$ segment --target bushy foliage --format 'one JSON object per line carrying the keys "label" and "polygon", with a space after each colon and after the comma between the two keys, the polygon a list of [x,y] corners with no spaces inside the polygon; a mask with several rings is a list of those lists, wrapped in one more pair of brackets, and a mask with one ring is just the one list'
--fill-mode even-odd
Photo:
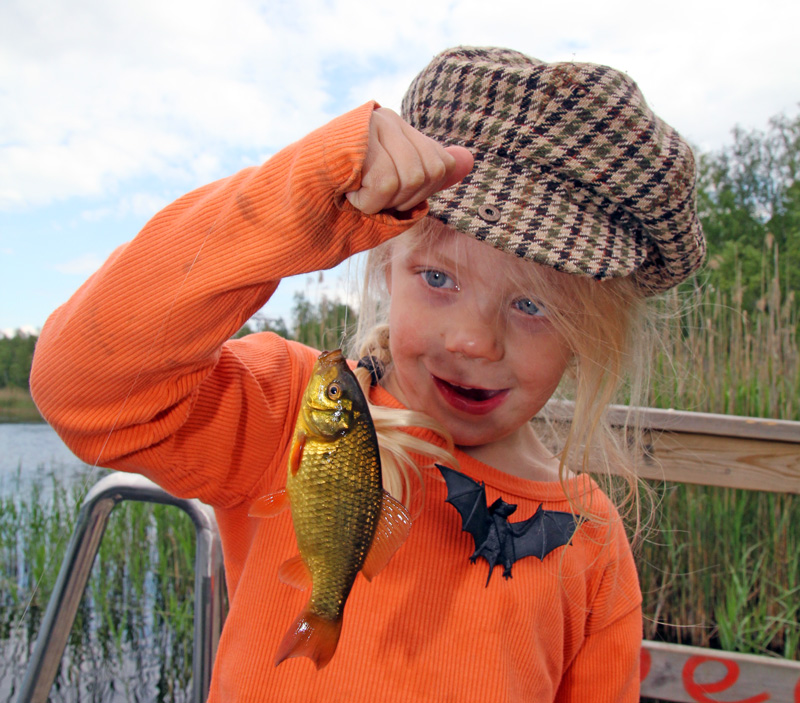
{"label": "bushy foliage", "polygon": [[0,336],[0,388],[28,388],[32,360],[37,337],[17,333],[14,337],[8,338]]}
{"label": "bushy foliage", "polygon": [[314,348],[331,350],[341,347],[343,339],[353,333],[357,320],[357,315],[349,306],[337,300],[330,300],[323,295],[317,305],[311,302],[302,291],[294,294],[294,304],[292,310],[291,331],[282,318],[275,319],[256,315],[237,333],[236,337],[257,332],[273,332],[285,338],[300,342]]}
{"label": "bushy foliage", "polygon": [[[800,226],[800,115],[793,118],[780,115],[771,119],[766,130],[747,131],[737,128],[733,132],[733,143],[715,152],[702,154],[699,161],[700,177],[698,201],[701,218],[709,246],[708,277],[711,285],[722,290],[729,290],[740,280],[744,291],[743,308],[751,310],[764,299],[768,282],[778,277],[785,294],[800,290]],[[779,270],[775,264],[777,252],[783,265]]]}

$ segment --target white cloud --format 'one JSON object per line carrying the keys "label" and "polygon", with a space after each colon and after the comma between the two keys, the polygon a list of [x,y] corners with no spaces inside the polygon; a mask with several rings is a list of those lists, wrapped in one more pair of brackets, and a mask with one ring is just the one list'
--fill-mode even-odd
{"label": "white cloud", "polygon": [[[136,227],[181,193],[263,159],[340,112],[373,98],[396,110],[411,78],[442,48],[459,44],[510,46],[547,61],[572,60],[606,63],[628,72],[639,84],[653,108],[702,149],[716,148],[729,140],[731,127],[763,128],[769,117],[783,111],[796,115],[800,96],[800,58],[796,38],[800,7],[796,0],[765,0],[740,10],[720,1],[674,0],[667,5],[629,0],[577,0],[562,4],[506,0],[406,0],[402,2],[347,0],[140,0],[3,0],[0,5],[0,222],[3,252],[21,263],[3,271],[0,281],[17,291],[45,278],[54,289],[19,296],[1,322],[6,326],[40,320],[70,293],[74,278],[48,275],[41,250],[66,260],[76,252],[106,251],[133,235]],[[101,256],[89,255],[61,263],[57,269],[74,276],[90,274],[100,263]]]}
{"label": "white cloud", "polygon": [[262,309],[256,314],[256,318],[283,318],[288,325],[293,319],[294,295],[299,292],[314,305],[319,305],[324,296],[328,301],[344,302],[357,312],[360,306],[361,286],[363,279],[363,268],[365,261],[363,254],[358,254],[328,271],[293,276],[282,280],[277,291]]}
{"label": "white cloud", "polygon": [[140,0],[136,3],[93,0],[6,0],[0,9],[0,134],[0,210],[29,208],[73,197],[101,197],[134,180],[155,179],[180,191],[221,176],[240,165],[243,153],[258,158],[303,135],[338,111],[373,97],[396,110],[409,79],[439,50],[455,43],[508,45],[545,60],[577,60],[607,63],[630,73],[657,111],[701,147],[719,147],[737,122],[749,127],[764,125],[770,115],[795,108],[800,96],[800,60],[793,35],[800,21],[800,3],[768,0],[747,11],[732,11],[726,3],[676,0],[668,7],[625,0],[581,1],[564,5],[498,0],[407,1],[400,3],[335,0],[256,1]]}
{"label": "white cloud", "polygon": [[296,137],[315,126],[325,99],[313,60],[295,62],[289,36],[274,31],[252,3],[233,1],[222,6],[184,2],[163,3],[150,0],[118,7],[116,3],[69,4],[13,0],[0,13],[0,81],[7,97],[0,118],[4,142],[0,156],[0,207],[17,207],[72,196],[97,196],[125,179],[154,175],[192,184],[219,175],[219,162],[212,154],[231,149],[265,150]]}
{"label": "white cloud", "polygon": [[70,275],[79,275],[85,277],[91,274],[100,267],[106,258],[94,253],[88,253],[61,263],[52,265],[52,269],[60,273]]}
{"label": "white cloud", "polygon": [[124,194],[112,204],[82,211],[80,217],[87,222],[98,222],[109,218],[120,219],[132,215],[142,219],[147,219],[167,205],[169,200],[158,194],[146,192],[134,192]]}

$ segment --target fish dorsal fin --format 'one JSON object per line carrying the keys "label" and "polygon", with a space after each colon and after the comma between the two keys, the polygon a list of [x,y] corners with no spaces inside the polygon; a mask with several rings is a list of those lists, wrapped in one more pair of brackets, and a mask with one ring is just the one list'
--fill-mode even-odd
{"label": "fish dorsal fin", "polygon": [[251,505],[248,514],[251,517],[268,518],[273,517],[279,514],[288,507],[289,503],[285,489],[281,489],[273,493],[262,496],[254,501]]}
{"label": "fish dorsal fin", "polygon": [[411,518],[403,505],[384,491],[381,509],[375,534],[369,551],[361,571],[367,580],[371,580],[386,566],[400,546],[405,542],[411,528]]}
{"label": "fish dorsal fin", "polygon": [[299,554],[282,563],[277,574],[281,582],[301,590],[305,590],[311,587],[312,583],[311,573]]}

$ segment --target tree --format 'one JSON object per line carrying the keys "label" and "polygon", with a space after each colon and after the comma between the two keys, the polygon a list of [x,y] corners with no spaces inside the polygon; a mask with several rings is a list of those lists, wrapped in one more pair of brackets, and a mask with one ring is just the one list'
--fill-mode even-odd
{"label": "tree", "polygon": [[13,387],[28,389],[30,371],[37,337],[19,333],[10,338],[0,337],[0,388]]}
{"label": "tree", "polygon": [[234,335],[234,338],[238,338],[255,333],[262,332],[272,332],[284,338],[291,338],[285,322],[282,318],[269,318],[257,313]]}
{"label": "tree", "polygon": [[268,331],[273,332],[285,338],[294,340],[315,348],[332,350],[341,346],[344,340],[354,332],[357,322],[357,315],[350,307],[336,299],[331,300],[322,294],[319,304],[312,303],[302,291],[294,294],[294,304],[292,310],[291,332],[282,318],[267,318],[257,314],[236,333],[235,337],[241,337],[252,333]]}
{"label": "tree", "polygon": [[[797,262],[800,251],[800,180],[797,175],[800,164],[800,116],[791,119],[782,115],[770,119],[767,131],[734,129],[733,144],[713,153],[700,155],[698,204],[700,215],[709,245],[709,282],[718,287],[730,289],[740,275],[744,307],[750,309],[762,299],[765,287],[777,277],[786,293],[800,289],[800,267],[789,265],[791,261]],[[780,269],[776,268],[776,262],[786,262]]]}
{"label": "tree", "polygon": [[357,321],[357,316],[349,306],[337,300],[329,300],[324,294],[317,306],[313,305],[301,291],[294,294],[295,303],[293,309],[293,332],[292,339],[312,347],[323,350],[331,350],[341,347],[344,339],[354,332]]}

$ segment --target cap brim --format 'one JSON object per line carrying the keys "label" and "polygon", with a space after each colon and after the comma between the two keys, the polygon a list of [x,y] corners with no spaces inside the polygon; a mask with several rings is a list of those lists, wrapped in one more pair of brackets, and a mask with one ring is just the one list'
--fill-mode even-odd
{"label": "cap brim", "polygon": [[496,154],[473,151],[475,162],[472,171],[458,184],[429,198],[430,215],[456,229],[514,255],[570,273],[602,279],[629,275],[641,266],[648,254],[646,243],[636,225],[618,205],[596,201],[585,189],[555,177],[551,173],[522,167]]}

